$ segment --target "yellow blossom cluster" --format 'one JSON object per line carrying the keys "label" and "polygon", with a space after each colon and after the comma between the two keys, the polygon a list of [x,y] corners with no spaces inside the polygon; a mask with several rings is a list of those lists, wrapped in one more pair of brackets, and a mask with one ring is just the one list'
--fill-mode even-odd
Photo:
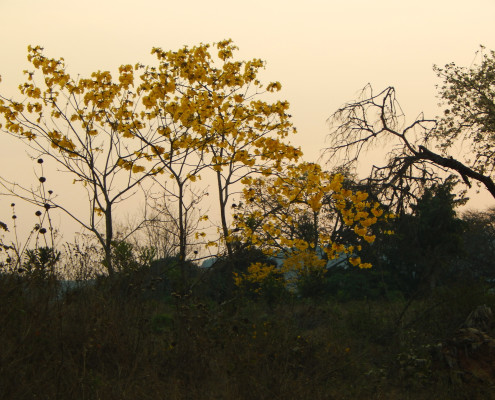
{"label": "yellow blossom cluster", "polygon": [[[168,52],[155,47],[152,51],[157,60],[156,65],[121,65],[115,77],[108,71],[96,71],[86,77],[72,76],[68,73],[64,59],[48,58],[40,46],[28,46],[28,57],[32,70],[25,70],[26,80],[19,88],[24,100],[14,101],[0,96],[0,112],[5,130],[16,136],[34,141],[42,151],[64,160],[69,160],[79,167],[96,168],[92,161],[100,162],[104,176],[118,171],[129,174],[129,181],[136,181],[147,175],[165,173],[179,186],[196,183],[205,169],[211,169],[217,175],[220,193],[229,194],[228,186],[240,181],[245,176],[255,189],[258,181],[250,181],[250,176],[261,176],[264,180],[279,175],[278,181],[270,183],[281,188],[271,193],[280,206],[292,206],[294,213],[310,210],[319,214],[328,193],[340,185],[338,177],[323,177],[321,170],[313,164],[285,167],[289,163],[296,163],[303,153],[283,140],[296,131],[292,124],[288,101],[267,102],[259,98],[263,93],[281,91],[281,84],[277,82],[262,84],[258,77],[265,64],[262,60],[235,61],[234,55],[237,48],[230,39],[211,44],[201,44]],[[285,246],[302,248],[306,246],[276,229],[276,219],[271,219],[265,233],[286,241]],[[254,229],[249,239],[254,243],[265,239]],[[216,247],[221,241],[215,240],[207,245]],[[316,242],[307,243],[309,249],[315,249]],[[225,226],[221,235],[231,236]],[[224,237],[224,244],[232,241],[231,237]],[[306,176],[302,182],[297,180],[301,174]],[[262,209],[259,218],[266,218]],[[225,206],[227,199],[219,202]]]}
{"label": "yellow blossom cluster", "polygon": [[[277,272],[274,265],[269,265],[265,263],[258,262],[250,265],[247,271],[246,279],[251,282],[260,282],[265,280],[273,274]],[[235,282],[239,285],[242,281],[242,277],[236,273],[234,276]]]}
{"label": "yellow blossom cluster", "polygon": [[236,48],[229,39],[213,44],[217,51],[217,58],[210,52],[211,44],[202,44],[190,48],[186,46],[176,51],[165,51],[156,47],[152,51],[159,63],[157,67],[135,66],[140,72],[141,83],[136,89],[146,110],[143,114],[162,136],[160,146],[152,152],[160,154],[172,146],[176,150],[168,152],[174,156],[167,159],[169,166],[173,158],[182,160],[185,152],[196,152],[217,173],[230,173],[240,168],[262,168],[267,171],[266,163],[278,167],[283,160],[297,160],[301,151],[280,141],[294,131],[288,112],[289,103],[282,101],[268,103],[255,98],[264,91],[277,91],[282,88],[279,82],[271,83],[264,89],[257,77],[265,63],[258,59],[240,62],[232,60]]}
{"label": "yellow blossom cluster", "polygon": [[[372,231],[373,226],[383,217],[383,209],[378,202],[369,202],[367,193],[360,191],[353,191],[345,188],[343,175],[324,172],[319,165],[314,163],[301,163],[287,166],[277,177],[244,178],[243,182],[245,186],[243,195],[246,208],[235,219],[239,233],[238,238],[253,246],[260,247],[266,255],[285,259],[281,272],[286,274],[293,270],[293,276],[301,276],[310,271],[324,273],[327,261],[346,254],[350,263],[361,268],[371,268],[370,264],[362,261],[356,254],[361,250],[362,244],[373,243],[376,237]],[[356,236],[353,241],[356,245],[335,242],[332,238],[332,233],[339,224]],[[259,273],[250,277],[250,272],[237,278],[240,283],[242,278],[251,281],[260,277]]]}
{"label": "yellow blossom cluster", "polygon": [[[219,61],[215,62],[208,43],[189,48],[185,47],[175,51],[164,51],[158,48],[151,50],[158,60],[158,66],[121,65],[116,82],[109,71],[96,71],[88,78],[74,78],[67,72],[64,59],[47,58],[40,46],[28,46],[28,58],[35,72],[26,70],[27,81],[18,88],[27,98],[26,102],[18,102],[2,99],[0,111],[4,118],[4,128],[13,134],[33,140],[41,136],[60,152],[74,157],[84,154],[85,135],[95,137],[118,135],[128,139],[140,138],[148,156],[161,158],[168,165],[194,151],[204,154],[211,154],[210,163],[218,173],[233,161],[248,168],[254,167],[259,160],[278,163],[283,159],[296,160],[301,151],[280,141],[294,130],[290,121],[287,102],[280,101],[270,104],[254,98],[264,91],[280,91],[280,82],[269,83],[264,90],[257,76],[266,63],[258,59],[240,62],[232,60],[236,48],[230,39],[215,43]],[[62,119],[67,129],[62,138],[46,132],[51,132],[49,119]],[[37,85],[36,72],[41,72],[44,88]],[[136,84],[136,73],[141,81]]]}
{"label": "yellow blossom cluster", "polygon": [[[0,114],[3,118],[5,130],[21,138],[26,138],[36,142],[38,148],[43,152],[48,152],[50,147],[60,152],[63,157],[67,156],[77,161],[86,162],[103,150],[103,146],[113,146],[120,140],[119,136],[126,138],[135,138],[135,131],[146,128],[146,123],[135,111],[137,93],[132,90],[134,83],[134,69],[130,64],[119,67],[118,82],[114,82],[109,71],[94,71],[89,78],[73,78],[66,70],[64,59],[47,58],[40,46],[28,46],[28,58],[35,71],[24,70],[28,80],[19,86],[20,93],[26,97],[21,103],[1,97]],[[146,167],[134,165],[136,161],[148,155],[142,151],[140,156],[126,155],[126,163],[117,157],[109,158],[115,160],[117,165],[135,173],[145,171]],[[49,147],[45,147],[43,143],[49,143]],[[36,78],[41,73],[41,79]]]}

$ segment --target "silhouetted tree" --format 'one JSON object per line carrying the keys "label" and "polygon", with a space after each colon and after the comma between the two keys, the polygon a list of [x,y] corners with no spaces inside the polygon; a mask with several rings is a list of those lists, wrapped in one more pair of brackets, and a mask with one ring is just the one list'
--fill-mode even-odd
{"label": "silhouetted tree", "polygon": [[[429,120],[421,115],[411,123],[407,123],[393,87],[389,87],[375,95],[370,85],[365,86],[359,100],[344,105],[331,116],[330,147],[325,151],[329,160],[344,155],[344,166],[354,166],[363,152],[373,147],[387,145],[389,149],[387,164],[380,166],[374,166],[367,180],[370,184],[380,187],[383,201],[394,206],[396,210],[404,209],[411,202],[415,202],[422,193],[422,186],[442,182],[438,172],[457,173],[466,185],[470,187],[473,180],[484,186],[495,199],[494,171],[495,167],[495,51],[482,56],[480,64],[468,69],[450,63],[444,68],[434,68],[443,83],[439,90],[439,96],[445,108],[443,117]],[[463,159],[448,153],[455,144],[461,144],[466,151]]]}
{"label": "silhouetted tree", "polygon": [[463,237],[464,223],[457,215],[455,208],[459,205],[464,203],[466,199],[458,198],[452,192],[456,182],[451,178],[442,184],[437,184],[424,189],[424,193],[416,203],[411,205],[412,212],[400,215],[392,225],[394,231],[393,235],[380,237],[372,248],[374,263],[397,277],[399,289],[410,294],[420,291],[426,293],[433,289],[445,279],[463,253]]}

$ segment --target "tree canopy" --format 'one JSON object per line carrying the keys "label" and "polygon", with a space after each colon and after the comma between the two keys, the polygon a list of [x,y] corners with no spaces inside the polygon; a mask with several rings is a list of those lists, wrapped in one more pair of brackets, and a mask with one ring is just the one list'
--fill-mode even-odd
{"label": "tree canopy", "polygon": [[[24,70],[27,80],[19,86],[21,100],[0,95],[0,113],[3,117],[2,130],[25,142],[40,156],[48,156],[74,176],[74,182],[81,182],[87,190],[90,203],[89,218],[82,217],[68,205],[60,204],[52,197],[45,199],[27,191],[22,197],[40,205],[48,203],[52,207],[62,209],[84,227],[94,233],[106,252],[106,262],[111,272],[111,249],[114,239],[112,214],[116,204],[124,200],[144,182],[153,177],[168,194],[176,199],[180,259],[184,260],[188,251],[190,233],[188,220],[191,208],[197,204],[202,195],[193,189],[204,172],[212,171],[216,175],[221,236],[226,239],[229,233],[226,210],[234,186],[245,176],[258,173],[270,174],[273,169],[281,169],[284,161],[296,161],[302,152],[283,140],[294,131],[288,112],[289,103],[285,101],[266,102],[258,97],[265,92],[276,92],[282,88],[279,82],[260,83],[258,72],[266,65],[262,60],[232,61],[236,48],[229,39],[212,45],[204,44],[168,52],[158,48],[152,50],[158,61],[158,66],[146,66],[141,64],[120,66],[117,79],[108,71],[95,71],[87,78],[69,75],[64,59],[48,58],[40,46],[28,47],[28,58],[34,70]],[[4,188],[19,196],[18,186],[4,179]],[[105,229],[101,230],[99,216],[104,218]],[[216,49],[216,55],[210,51],[211,46]],[[229,241],[223,241],[229,250]]]}
{"label": "tree canopy", "polygon": [[[87,190],[90,205],[88,218],[81,217],[79,211],[58,202],[55,196],[46,198],[28,189],[20,194],[18,185],[1,178],[4,189],[36,204],[61,209],[95,235],[105,252],[105,265],[110,275],[114,269],[112,261],[121,243],[114,231],[114,211],[117,204],[124,201],[141,186],[148,184],[162,191],[162,213],[166,211],[173,220],[171,225],[179,259],[183,262],[194,253],[190,246],[220,247],[218,252],[233,256],[234,242],[242,242],[244,246],[257,246],[270,256],[279,249],[290,252],[293,263],[309,262],[322,267],[326,262],[315,253],[319,247],[326,260],[344,252],[349,254],[349,260],[354,266],[371,267],[358,257],[358,249],[332,236],[330,223],[349,226],[360,242],[371,243],[375,238],[371,228],[384,213],[377,201],[367,201],[367,193],[343,188],[341,174],[328,174],[316,163],[298,163],[302,152],[287,141],[288,136],[295,133],[287,101],[265,101],[260,95],[281,90],[280,82],[262,83],[257,76],[265,64],[262,60],[234,61],[234,54],[237,48],[229,39],[211,45],[205,44],[168,51],[156,47],[151,51],[157,58],[157,65],[121,65],[116,80],[109,71],[95,71],[87,78],[69,75],[64,59],[48,58],[40,46],[28,47],[28,58],[34,70],[25,70],[26,80],[20,87],[21,100],[0,95],[0,114],[3,118],[1,130],[23,141],[40,156],[51,158]],[[206,195],[202,176],[214,177],[216,195],[215,220],[196,212]],[[299,212],[305,216],[295,225],[302,237],[295,237],[291,225]],[[234,195],[248,205],[243,214],[233,203]],[[217,228],[217,234],[203,232],[206,224]],[[260,201],[250,202],[252,196],[259,196]],[[254,218],[256,226],[249,227]]]}
{"label": "tree canopy", "polygon": [[[459,67],[452,63],[443,68],[433,67],[444,83],[439,88],[439,96],[444,107],[444,115],[435,119],[429,119],[421,115],[411,123],[407,123],[403,112],[396,98],[394,87],[389,87],[376,94],[369,84],[363,90],[359,100],[344,105],[331,116],[330,146],[325,151],[329,159],[344,159],[344,165],[355,165],[362,153],[377,145],[388,144],[389,151],[386,164],[373,167],[367,181],[370,185],[377,187],[383,198],[398,209],[402,208],[412,197],[418,200],[426,183],[440,183],[439,172],[456,173],[469,188],[473,181],[484,186],[495,199],[495,52],[482,54],[480,63],[470,68]],[[460,157],[453,156],[455,144],[461,146],[464,152]]]}

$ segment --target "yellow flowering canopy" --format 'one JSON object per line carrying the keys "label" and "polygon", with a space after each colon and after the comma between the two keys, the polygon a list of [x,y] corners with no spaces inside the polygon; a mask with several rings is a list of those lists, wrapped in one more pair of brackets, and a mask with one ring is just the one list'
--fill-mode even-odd
{"label": "yellow flowering canopy", "polygon": [[[135,66],[142,72],[140,76],[142,81],[137,90],[145,109],[140,114],[159,134],[149,142],[151,154],[160,155],[166,154],[164,161],[169,165],[176,160],[183,160],[184,155],[193,150],[203,163],[217,172],[225,172],[231,184],[233,175],[239,176],[241,170],[259,169],[265,171],[269,170],[268,165],[278,167],[283,159],[295,160],[302,154],[299,150],[283,142],[282,139],[295,132],[288,113],[289,104],[285,101],[270,103],[257,99],[261,93],[281,90],[281,84],[275,81],[264,86],[258,79],[259,72],[266,64],[258,58],[247,61],[232,61],[233,55],[237,48],[229,39],[214,44],[218,54],[212,54],[210,44],[202,44],[190,48],[186,46],[176,51],[165,51],[155,47],[152,52],[158,58],[158,67]],[[142,132],[134,132],[141,138]],[[189,175],[194,176],[197,171]]]}
{"label": "yellow flowering canopy", "polygon": [[[28,59],[36,71],[24,71],[28,80],[18,87],[27,100],[19,102],[1,98],[0,111],[4,118],[4,127],[8,132],[29,140],[46,139],[52,147],[66,156],[76,158],[84,156],[90,140],[96,150],[104,144],[104,136],[116,134],[125,139],[140,138],[144,143],[134,144],[135,151],[123,156],[118,166],[140,173],[143,168],[133,168],[139,160],[161,156],[163,161],[182,158],[185,151],[200,150],[211,154],[209,161],[217,171],[236,162],[252,168],[256,159],[267,160],[288,158],[294,160],[300,155],[300,151],[279,141],[295,131],[287,113],[289,105],[286,101],[267,103],[256,98],[260,93],[277,91],[282,88],[278,81],[263,86],[257,77],[260,69],[264,68],[264,62],[258,59],[247,61],[230,61],[236,48],[229,39],[215,44],[218,53],[215,58],[209,51],[211,45],[203,44],[191,48],[185,47],[176,51],[164,51],[158,48],[151,50],[158,60],[158,66],[122,65],[115,81],[109,71],[94,71],[89,78],[74,78],[67,72],[64,60],[45,57],[40,46],[28,46]],[[36,80],[37,71],[41,72],[42,79]],[[139,82],[135,82],[135,74],[139,74]],[[274,137],[267,137],[270,132],[276,133]]]}
{"label": "yellow flowering canopy", "polygon": [[28,139],[30,146],[45,154],[51,153],[50,148],[55,149],[63,159],[72,158],[73,163],[95,161],[100,153],[105,153],[109,156],[105,162],[109,165],[116,165],[134,173],[144,172],[146,169],[137,163],[147,155],[143,150],[143,145],[134,143],[130,152],[128,146],[121,146],[121,138],[133,138],[133,130],[146,128],[146,124],[136,112],[136,101],[137,93],[133,90],[134,80],[133,66],[125,65],[120,67],[118,80],[114,81],[109,71],[94,71],[89,78],[73,78],[67,71],[63,58],[57,59],[45,57],[40,46],[28,46],[28,61],[35,67],[33,71],[24,70],[27,81],[19,86],[20,93],[26,97],[20,103],[1,96],[0,111],[4,121],[3,128],[8,132],[22,139]]}
{"label": "yellow flowering canopy", "polygon": [[[302,163],[295,165],[289,165],[278,177],[258,178],[246,178],[243,199],[246,205],[243,210],[235,216],[236,226],[238,232],[236,239],[262,249],[266,255],[284,258],[282,270],[274,270],[272,265],[255,265],[243,276],[236,275],[236,281],[239,285],[243,280],[254,282],[273,273],[285,274],[290,271],[297,272],[291,276],[300,276],[313,271],[325,272],[327,261],[346,255],[351,264],[360,268],[370,268],[371,264],[362,261],[358,255],[362,244],[373,243],[375,238],[372,228],[385,214],[379,203],[368,201],[368,193],[346,189],[343,185],[344,176],[338,174],[331,174],[322,170],[318,164],[310,163]],[[334,233],[339,224],[354,234],[353,244],[339,243]]]}

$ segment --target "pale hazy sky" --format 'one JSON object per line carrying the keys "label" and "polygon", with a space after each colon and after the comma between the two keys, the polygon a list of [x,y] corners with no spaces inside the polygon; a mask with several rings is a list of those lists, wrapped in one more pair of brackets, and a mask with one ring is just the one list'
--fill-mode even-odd
{"label": "pale hazy sky", "polygon": [[[240,48],[236,57],[240,59],[262,58],[268,62],[262,81],[279,80],[283,87],[279,97],[290,101],[294,123],[300,132],[290,140],[303,149],[307,161],[316,161],[328,131],[326,119],[344,102],[354,99],[358,91],[369,82],[377,89],[395,85],[399,101],[411,120],[422,111],[433,118],[437,113],[435,84],[440,83],[432,70],[433,63],[442,66],[451,61],[464,66],[470,65],[480,44],[495,50],[495,0],[422,0],[408,1],[386,0],[311,0],[299,1],[283,0],[220,1],[98,0],[73,1],[69,0],[0,0],[1,53],[0,74],[2,78],[0,93],[16,95],[15,88],[23,79],[22,70],[29,67],[26,58],[28,44],[43,46],[48,57],[64,57],[70,73],[86,75],[95,70],[114,70],[121,64],[154,63],[150,48],[176,49],[187,44],[209,43],[229,38]],[[24,170],[31,174],[31,167],[26,167],[23,150],[16,147],[11,139],[3,137],[0,142],[0,163],[4,175],[14,178]],[[0,220],[11,221],[8,206],[11,201],[0,199]],[[484,197],[472,203],[473,208],[494,205],[491,197]]]}

